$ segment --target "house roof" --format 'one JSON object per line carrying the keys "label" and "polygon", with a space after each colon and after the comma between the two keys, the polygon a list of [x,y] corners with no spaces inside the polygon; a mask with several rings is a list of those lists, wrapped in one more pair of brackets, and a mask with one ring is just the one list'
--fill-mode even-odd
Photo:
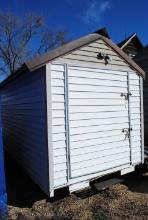
{"label": "house roof", "polygon": [[145,77],[148,77],[148,45],[144,47],[141,52],[137,54],[134,58],[134,60],[142,69],[143,67],[143,69],[145,72],[147,76]]}
{"label": "house roof", "polygon": [[143,49],[143,44],[142,43],[138,37],[136,33],[135,33],[131,35],[127,38],[119,43],[118,42],[118,46],[122,49],[124,49],[124,47],[126,47],[131,41],[136,42],[134,43],[138,46],[137,47],[141,49],[142,47]]}
{"label": "house roof", "polygon": [[90,34],[68,43],[60,47],[53,50],[42,55],[40,55],[23,64],[21,68],[17,70],[14,74],[11,75],[5,80],[1,83],[1,86],[13,78],[18,74],[15,73],[21,73],[25,71],[32,71],[43,66],[47,63],[52,61],[59,57],[60,57],[73,51],[88,44],[97,40],[101,39],[111,48],[128,64],[140,75],[145,78],[145,73],[142,69],[141,67],[140,67],[126,54],[115,44],[109,39],[106,37],[102,35],[98,34],[98,30],[97,32]]}

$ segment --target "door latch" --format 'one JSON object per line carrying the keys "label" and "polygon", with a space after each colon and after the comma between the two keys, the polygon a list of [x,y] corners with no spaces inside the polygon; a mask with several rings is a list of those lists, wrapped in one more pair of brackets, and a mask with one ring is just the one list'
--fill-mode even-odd
{"label": "door latch", "polygon": [[124,128],[123,130],[122,128],[122,133],[126,134],[125,135],[125,141],[126,139],[126,138],[130,138],[130,133],[132,130],[132,128]]}
{"label": "door latch", "polygon": [[132,95],[132,93],[121,93],[121,97],[125,97],[125,100],[128,100],[130,95],[131,97]]}

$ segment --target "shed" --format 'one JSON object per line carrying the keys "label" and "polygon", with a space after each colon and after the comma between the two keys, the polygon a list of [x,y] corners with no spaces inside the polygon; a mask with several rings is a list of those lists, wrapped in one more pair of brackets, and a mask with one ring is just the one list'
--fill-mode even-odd
{"label": "shed", "polygon": [[54,190],[68,186],[70,193],[89,185],[90,180],[108,174],[119,171],[123,174],[134,170],[136,165],[143,163],[144,159],[143,138],[143,108],[142,95],[144,71],[117,46],[109,39],[101,35],[96,32],[83,37],[25,63],[16,73],[9,77],[1,84],[2,106],[2,115],[4,127],[4,139],[6,148],[18,161],[32,178],[50,197],[54,196]]}

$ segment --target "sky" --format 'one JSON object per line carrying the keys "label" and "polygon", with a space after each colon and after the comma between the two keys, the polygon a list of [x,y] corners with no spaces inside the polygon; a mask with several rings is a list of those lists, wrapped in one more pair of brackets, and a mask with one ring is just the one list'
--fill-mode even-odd
{"label": "sky", "polygon": [[148,43],[148,15],[147,11],[148,5],[148,0],[0,0],[0,11],[12,11],[16,14],[20,16],[24,16],[27,12],[35,12],[35,13],[43,16],[46,22],[50,29],[60,29],[64,30],[68,33],[69,39],[74,39],[87,34],[95,31],[103,27],[107,28],[113,41],[117,43],[124,39],[134,32],[136,32],[142,41],[144,45]]}

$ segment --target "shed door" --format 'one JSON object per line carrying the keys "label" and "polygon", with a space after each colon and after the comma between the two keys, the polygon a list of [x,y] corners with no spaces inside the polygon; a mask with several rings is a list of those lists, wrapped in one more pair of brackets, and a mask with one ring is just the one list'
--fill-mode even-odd
{"label": "shed door", "polygon": [[129,107],[127,96],[128,92],[128,78],[126,72],[112,71],[107,71],[96,69],[77,67],[68,67],[68,82],[69,110],[69,150],[70,172],[71,178],[77,177],[98,172],[104,171],[127,164],[130,164],[130,144],[128,132],[129,130],[129,116],[128,118],[129,111],[128,107]]}

